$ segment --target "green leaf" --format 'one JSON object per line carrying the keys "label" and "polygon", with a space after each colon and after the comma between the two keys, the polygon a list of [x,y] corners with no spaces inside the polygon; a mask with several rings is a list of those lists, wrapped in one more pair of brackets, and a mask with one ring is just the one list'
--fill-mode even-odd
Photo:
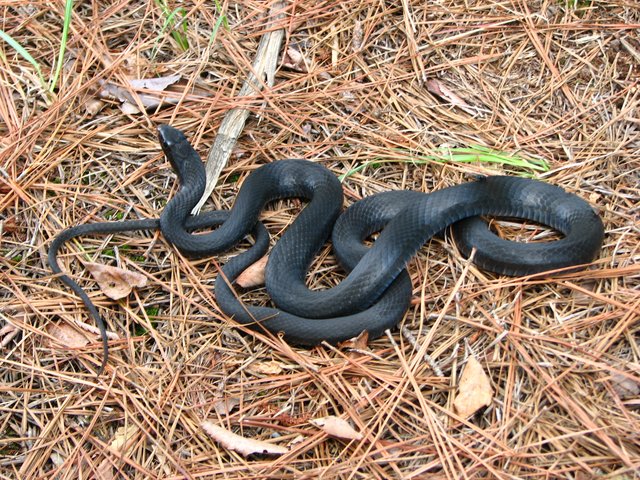
{"label": "green leaf", "polygon": [[10,45],[14,50],[34,67],[39,78],[43,90],[47,91],[46,82],[43,76],[41,69],[38,63],[24,47],[12,37],[4,31],[0,29],[0,38]]}
{"label": "green leaf", "polygon": [[69,26],[70,26],[73,8],[73,0],[66,0],[62,35],[55,73],[49,84],[49,90],[52,94],[55,89],[63,66],[63,64],[68,38]]}

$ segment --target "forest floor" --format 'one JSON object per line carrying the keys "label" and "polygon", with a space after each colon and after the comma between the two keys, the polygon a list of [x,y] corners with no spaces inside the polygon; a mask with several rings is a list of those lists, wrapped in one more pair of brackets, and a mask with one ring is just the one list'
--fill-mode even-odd
{"label": "forest floor", "polygon": [[[636,2],[583,0],[469,2],[458,0],[389,2],[364,0],[285,2],[284,42],[272,88],[238,99],[261,37],[269,30],[269,2],[119,2],[75,2],[65,34],[65,2],[1,2],[0,77],[0,471],[1,478],[364,478],[633,479],[640,468],[640,8]],[[51,273],[46,258],[51,240],[67,226],[111,220],[157,218],[176,188],[176,178],[157,142],[156,125],[169,124],[182,130],[205,158],[226,113],[239,106],[251,113],[206,209],[230,208],[242,182],[259,165],[285,158],[305,158],[321,163],[343,178],[346,205],[378,192],[397,189],[430,191],[468,181],[480,173],[531,176],[562,187],[588,201],[601,216],[606,230],[602,252],[584,270],[515,279],[485,272],[461,257],[449,235],[429,241],[408,266],[414,289],[411,306],[400,326],[377,339],[343,346],[292,347],[279,337],[242,328],[220,312],[212,288],[220,266],[238,251],[197,261],[184,258],[156,232],[81,238],[62,249],[60,263],[91,295],[111,334],[108,368],[96,378],[103,347],[83,303]],[[104,295],[84,266],[87,261],[122,267],[142,275],[147,284],[117,302]],[[261,217],[275,240],[295,218],[302,207],[297,200],[273,202]],[[456,406],[465,367],[472,365],[486,406],[464,416]],[[313,288],[332,286],[343,276],[327,245],[308,279]],[[540,236],[543,227],[503,222],[500,229],[520,239]],[[280,453],[242,455],[241,440],[228,432],[273,448]],[[344,420],[340,432],[328,430],[326,417]],[[214,427],[223,427],[222,442],[210,436]],[[266,301],[260,290],[245,300]]]}

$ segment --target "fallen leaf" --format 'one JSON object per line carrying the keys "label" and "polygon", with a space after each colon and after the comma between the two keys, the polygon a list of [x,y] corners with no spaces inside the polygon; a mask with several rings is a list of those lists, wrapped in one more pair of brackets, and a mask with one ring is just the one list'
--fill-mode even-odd
{"label": "fallen leaf", "polygon": [[91,99],[84,104],[84,107],[87,114],[92,118],[94,117],[104,108],[105,104],[102,100],[96,99]]}
{"label": "fallen leaf", "polygon": [[449,101],[451,104],[460,108],[466,112],[472,114],[476,113],[470,105],[438,79],[428,79],[425,83],[427,90],[445,100]]}
{"label": "fallen leaf", "polygon": [[363,438],[362,434],[358,432],[345,420],[341,418],[333,416],[328,416],[310,420],[310,423],[320,428],[329,435],[343,439],[352,440],[359,440]]}
{"label": "fallen leaf", "polygon": [[130,423],[128,426],[122,426],[117,429],[110,443],[110,448],[120,451],[122,451],[126,449],[130,449],[131,445],[131,441],[134,440],[136,436],[139,431],[139,427]]}
{"label": "fallen leaf", "polygon": [[342,349],[352,349],[363,350],[367,349],[369,338],[369,334],[367,330],[363,330],[358,336],[338,343],[338,347]]}
{"label": "fallen leaf", "polygon": [[104,294],[115,300],[123,298],[129,295],[135,286],[139,288],[146,286],[147,280],[145,276],[139,273],[126,270],[121,268],[109,266],[97,263],[93,263],[87,262],[85,266],[95,278]]}
{"label": "fallen leaf", "polygon": [[213,407],[216,412],[220,415],[228,415],[234,408],[240,404],[240,399],[234,397],[228,398],[219,399],[219,400],[215,402]]}
{"label": "fallen leaf", "polygon": [[173,75],[149,78],[139,79],[130,79],[129,84],[133,87],[137,89],[142,89],[154,91],[158,92],[163,91],[169,86],[177,82],[182,78],[180,74]]}
{"label": "fallen leaf", "polygon": [[134,104],[130,102],[123,102],[120,106],[121,112],[127,115],[135,115],[141,113],[141,110]]}
{"label": "fallen leaf", "polygon": [[236,451],[245,457],[253,454],[280,455],[290,452],[288,448],[266,442],[243,437],[216,425],[209,421],[205,421],[201,425],[204,431],[210,435],[213,439],[225,448]]}
{"label": "fallen leaf", "polygon": [[460,378],[458,388],[458,393],[453,403],[456,413],[463,418],[467,418],[472,415],[481,408],[487,406],[491,403],[493,396],[493,391],[488,377],[480,364],[475,357],[470,356]]}
{"label": "fallen leaf", "polygon": [[[10,217],[5,220],[0,221],[0,233],[5,233],[10,234],[18,232],[18,226],[15,217]],[[10,190],[8,186],[6,186],[7,191],[6,193]],[[0,187],[4,187],[1,183]]]}
{"label": "fallen leaf", "polygon": [[[177,74],[168,76],[142,79],[129,79],[129,87],[123,87],[107,82],[103,82],[99,96],[105,98],[111,98],[116,99],[122,102],[120,108],[126,113],[133,114],[140,113],[138,106],[140,104],[146,109],[154,109],[162,105],[176,104],[179,100],[178,96],[170,98],[162,92],[181,79],[181,75]],[[137,90],[144,90],[148,92],[139,94],[131,93]]]}
{"label": "fallen leaf", "polygon": [[235,283],[244,288],[249,288],[264,284],[265,280],[265,270],[268,259],[266,255],[247,268],[236,278]]}
{"label": "fallen leaf", "polygon": [[[140,429],[135,425],[130,424],[130,425],[120,427],[117,429],[109,446],[111,449],[121,457],[129,455],[133,446],[137,440],[137,435]],[[108,480],[118,478],[118,472],[111,458],[105,458],[97,468],[98,475],[97,478]]]}
{"label": "fallen leaf", "polygon": [[283,57],[282,62],[282,66],[289,69],[300,72],[305,73],[307,72],[307,65],[304,58],[303,54],[297,49],[293,47],[288,47]]}
{"label": "fallen leaf", "polygon": [[303,442],[305,439],[306,438],[302,435],[298,435],[295,437],[287,444],[289,448],[290,448],[298,444]]}
{"label": "fallen leaf", "polygon": [[352,31],[351,48],[352,52],[357,53],[361,51],[362,49],[364,34],[361,20],[356,20]]}
{"label": "fallen leaf", "polygon": [[[98,327],[94,325],[90,325],[84,322],[78,320],[74,320],[73,323],[79,328],[83,330],[98,336],[102,334],[102,333]],[[106,335],[109,340],[120,340],[121,338],[117,333],[107,330]]]}
{"label": "fallen leaf", "polygon": [[283,369],[283,364],[275,361],[268,362],[257,362],[252,364],[248,367],[248,371],[254,374],[271,375],[276,375],[282,373]]}
{"label": "fallen leaf", "polygon": [[78,348],[83,347],[90,343],[90,341],[85,335],[66,323],[49,323],[46,329],[48,333],[60,343],[65,346],[73,348]]}
{"label": "fallen leaf", "polygon": [[4,347],[10,343],[12,339],[20,333],[20,329],[14,325],[8,323],[0,329],[0,347]]}
{"label": "fallen leaf", "polygon": [[640,393],[640,384],[632,379],[622,374],[615,373],[617,374],[612,375],[611,379],[613,390],[619,395],[621,399],[625,399],[636,396]]}

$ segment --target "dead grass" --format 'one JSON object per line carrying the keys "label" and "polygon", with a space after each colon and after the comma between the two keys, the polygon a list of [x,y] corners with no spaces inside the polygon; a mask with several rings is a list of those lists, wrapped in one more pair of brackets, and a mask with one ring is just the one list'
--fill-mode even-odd
{"label": "dead grass", "polygon": [[[49,240],[64,227],[86,222],[157,216],[174,188],[174,177],[155,140],[154,125],[165,122],[185,130],[205,154],[226,111],[239,105],[236,97],[264,28],[265,2],[224,3],[231,27],[209,44],[209,34],[218,19],[210,2],[187,2],[189,51],[181,52],[168,34],[160,35],[163,20],[153,2],[129,2],[76,2],[63,75],[52,105],[46,106],[34,69],[5,44],[0,45],[0,125],[1,313],[4,323],[21,332],[3,347],[0,393],[0,472],[7,478],[578,478],[636,478],[640,462],[639,236],[640,166],[639,96],[640,8],[632,1],[380,2],[376,1],[292,2],[286,22],[286,46],[302,54],[306,71],[279,69],[273,90],[243,102],[253,112],[212,202],[216,207],[229,208],[244,176],[261,163],[294,156],[318,160],[340,175],[368,160],[378,162],[344,181],[348,202],[379,191],[402,188],[427,191],[462,182],[474,173],[502,171],[496,165],[397,162],[428,156],[439,147],[478,144],[549,161],[553,169],[542,177],[590,200],[599,209],[608,229],[602,254],[590,269],[541,280],[500,278],[467,266],[449,243],[432,240],[410,266],[415,289],[413,305],[402,326],[416,338],[415,347],[397,331],[370,343],[371,354],[355,355],[331,348],[298,349],[262,335],[246,334],[220,314],[211,290],[221,259],[188,262],[170,248],[157,233],[85,240],[67,249],[66,268],[83,279],[109,326],[122,340],[112,341],[109,372],[97,380],[89,373],[100,361],[99,342],[75,350],[53,344],[46,327],[56,321],[88,320],[81,303],[51,276],[45,260]],[[32,53],[47,76],[53,69],[62,28],[63,2],[20,3],[1,0],[2,28]],[[122,86],[127,78],[145,78],[179,73],[177,105],[138,115],[124,115],[113,100],[95,114],[85,110],[104,80]],[[473,352],[490,376],[496,394],[490,408],[465,421],[453,415],[452,403],[463,359]],[[116,252],[121,264],[149,276],[148,286],[121,302],[109,301],[97,291],[78,260],[87,258],[113,264]],[[205,418],[245,436],[285,445],[296,439],[289,453],[277,458],[245,458],[216,445],[199,427]],[[349,442],[329,438],[307,420],[328,415],[347,418],[365,439]],[[275,235],[289,224],[299,207],[286,201],[263,215]],[[425,81],[432,79],[449,88],[467,105],[463,109],[426,91]],[[338,271],[328,255],[314,281],[330,285]],[[239,402],[230,413],[214,409],[225,398]]]}

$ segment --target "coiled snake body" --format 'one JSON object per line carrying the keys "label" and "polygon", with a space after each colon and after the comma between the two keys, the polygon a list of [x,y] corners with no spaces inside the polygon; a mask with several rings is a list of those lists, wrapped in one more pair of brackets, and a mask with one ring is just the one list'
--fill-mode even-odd
{"label": "coiled snake body", "polygon": [[[52,241],[48,257],[51,268],[81,298],[100,328],[103,342],[103,368],[107,360],[108,346],[104,323],[89,297],[72,279],[63,274],[57,262],[58,249],[67,241],[81,235],[160,229],[167,240],[187,256],[204,257],[229,249],[251,232],[255,239],[253,247],[229,260],[215,284],[216,299],[221,309],[237,322],[273,332],[282,332],[286,340],[296,344],[314,345],[324,341],[335,343],[355,336],[366,329],[372,339],[397,324],[408,308],[412,287],[404,265],[428,239],[452,225],[458,246],[466,254],[476,247],[474,262],[484,269],[507,275],[524,275],[591,262],[603,241],[603,224],[588,203],[558,187],[534,180],[505,176],[490,177],[433,192],[393,191],[374,195],[357,202],[340,215],[343,200],[341,184],[329,170],[318,164],[302,160],[282,160],[259,167],[245,181],[230,211],[205,213],[192,217],[190,211],[200,198],[205,187],[204,167],[198,155],[180,131],[168,126],[159,126],[160,144],[179,177],[181,188],[164,209],[159,219],[138,220],[81,225],[64,230]],[[265,204],[277,198],[297,197],[310,201],[272,249],[266,269],[266,288],[276,307],[246,306],[239,301],[229,284],[248,266],[265,254],[269,243],[269,235],[258,219]],[[492,233],[478,215],[521,218],[550,226],[565,235],[560,240],[540,243],[522,243],[503,240]],[[314,257],[330,235],[337,259],[349,273],[339,285],[328,290],[312,291],[304,284],[307,271]],[[205,234],[194,234],[193,230],[220,224],[216,230]],[[366,247],[364,241],[374,232],[381,232],[372,247]]]}

